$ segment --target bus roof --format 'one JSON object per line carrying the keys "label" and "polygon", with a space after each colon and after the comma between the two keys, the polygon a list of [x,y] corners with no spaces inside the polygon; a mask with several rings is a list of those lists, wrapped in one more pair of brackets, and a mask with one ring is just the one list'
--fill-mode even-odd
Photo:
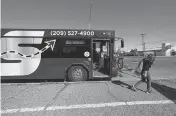
{"label": "bus roof", "polygon": [[103,38],[115,38],[115,31],[113,30],[99,30],[77,29],[14,29],[2,28],[1,31],[1,37],[5,37],[18,38],[85,38]]}

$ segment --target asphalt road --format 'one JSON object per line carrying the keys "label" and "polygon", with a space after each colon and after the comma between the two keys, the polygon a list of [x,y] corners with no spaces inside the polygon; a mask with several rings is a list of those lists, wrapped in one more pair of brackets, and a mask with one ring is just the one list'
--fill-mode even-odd
{"label": "asphalt road", "polygon": [[26,84],[22,83],[16,83],[10,84],[6,83],[1,85],[1,115],[4,116],[118,116],[116,115],[123,116],[176,116],[176,78],[175,74],[176,68],[176,57],[168,57],[170,58],[160,57],[156,58],[156,61],[152,68],[151,73],[153,81],[152,82],[152,94],[145,94],[146,84],[139,85],[137,92],[132,91],[130,88],[139,78],[133,75],[133,70],[136,66],[140,58],[134,57],[129,57],[125,59],[125,68],[120,72],[120,76],[112,81],[80,82],[76,83],[60,82],[36,83],[30,83]]}
{"label": "asphalt road", "polygon": [[68,83],[61,83],[55,82],[51,83],[19,84],[2,84],[1,87],[2,96],[1,99],[2,103],[1,110],[2,116],[118,116],[116,115],[125,116],[150,116],[148,115],[157,116],[176,116],[176,80],[162,80],[152,82],[152,94],[147,94],[144,92],[146,88],[145,84],[140,85],[137,92],[132,91],[129,87],[136,82],[127,81],[127,82],[118,81],[96,82],[90,82]]}

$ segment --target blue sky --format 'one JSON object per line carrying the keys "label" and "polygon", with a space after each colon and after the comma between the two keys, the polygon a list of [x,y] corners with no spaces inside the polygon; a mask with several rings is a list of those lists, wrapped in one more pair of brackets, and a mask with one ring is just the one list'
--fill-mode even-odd
{"label": "blue sky", "polygon": [[[161,46],[161,42],[169,42],[172,44],[176,45],[176,0],[90,0],[94,3],[92,4],[91,27],[93,29],[108,29],[116,31],[116,36],[123,37],[125,41],[125,50],[129,49],[136,48],[140,50],[142,48],[141,43],[141,38],[140,34],[145,32],[146,36],[144,38],[146,42],[146,48],[153,48]],[[2,27],[5,28],[59,28],[69,28],[86,29],[88,28],[89,6],[89,0],[1,0],[1,13]]]}

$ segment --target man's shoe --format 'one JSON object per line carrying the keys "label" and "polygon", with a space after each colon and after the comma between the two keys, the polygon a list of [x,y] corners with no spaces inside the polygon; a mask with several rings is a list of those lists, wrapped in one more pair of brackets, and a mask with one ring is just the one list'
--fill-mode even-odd
{"label": "man's shoe", "polygon": [[146,92],[147,94],[151,94],[153,92],[151,90],[147,90]]}

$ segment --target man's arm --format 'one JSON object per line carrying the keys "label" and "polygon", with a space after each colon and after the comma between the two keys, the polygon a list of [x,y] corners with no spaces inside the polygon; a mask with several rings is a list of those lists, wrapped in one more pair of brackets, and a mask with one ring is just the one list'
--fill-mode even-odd
{"label": "man's arm", "polygon": [[155,60],[155,57],[153,57],[150,62],[151,62],[151,65],[153,65]]}

